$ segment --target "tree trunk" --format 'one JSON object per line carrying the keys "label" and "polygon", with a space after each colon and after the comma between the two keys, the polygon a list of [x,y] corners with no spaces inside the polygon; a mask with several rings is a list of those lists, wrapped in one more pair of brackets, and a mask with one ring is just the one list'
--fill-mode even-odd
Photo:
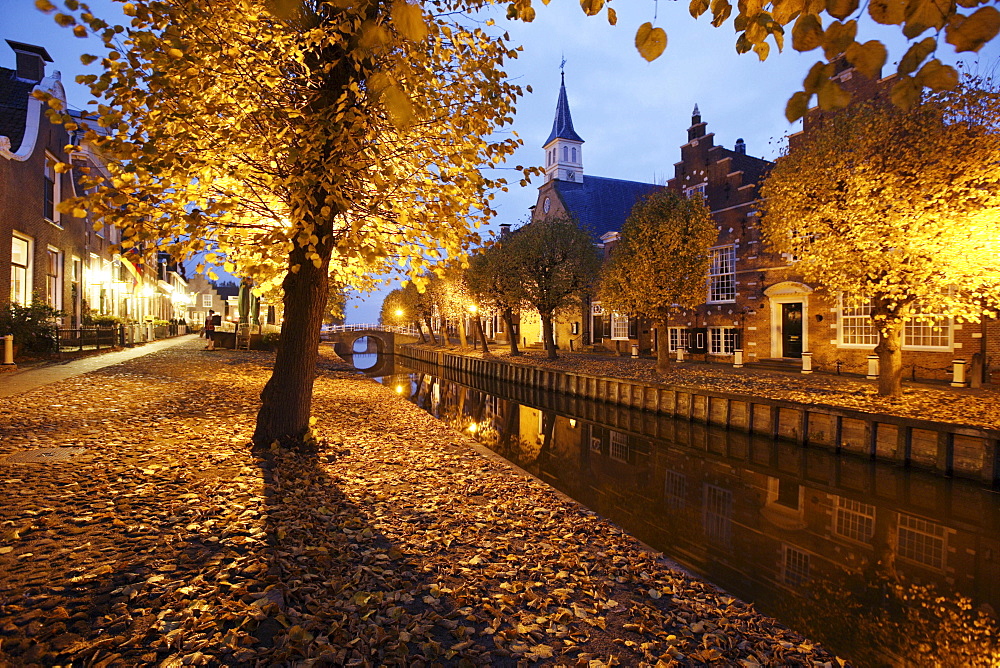
{"label": "tree trunk", "polygon": [[511,309],[504,309],[502,316],[507,327],[508,338],[511,356],[516,356],[520,355],[517,343],[517,337],[514,333],[513,314]]}
{"label": "tree trunk", "polygon": [[461,347],[464,349],[468,347],[468,340],[465,323],[465,319],[464,315],[458,318],[459,338]]}
{"label": "tree trunk", "polygon": [[489,353],[488,344],[485,333],[483,325],[482,320],[477,314],[475,317],[478,333],[481,339],[483,353]]}
{"label": "tree trunk", "polygon": [[419,334],[422,343],[426,343],[427,339],[423,331],[422,325],[418,319],[414,323]]}
{"label": "tree trunk", "polygon": [[424,315],[425,322],[428,332],[430,339],[433,345],[437,345],[437,340],[435,336],[432,328],[431,319],[429,315]]}
{"label": "tree trunk", "polygon": [[558,357],[556,347],[553,338],[553,329],[552,313],[548,314],[540,314],[542,321],[544,346],[547,351],[547,354],[548,359],[557,359]]}
{"label": "tree trunk", "polygon": [[309,428],[312,392],[320,339],[320,330],[327,300],[329,264],[333,246],[328,243],[316,246],[316,252],[320,254],[320,267],[316,267],[311,260],[306,258],[306,249],[297,246],[290,254],[289,266],[299,265],[299,272],[288,271],[283,282],[284,319],[272,375],[261,394],[262,405],[258,413],[252,444],[257,448],[266,447],[274,442],[293,447],[300,446]]}
{"label": "tree trunk", "polygon": [[450,338],[448,332],[448,324],[446,319],[442,319],[442,323],[441,332],[443,342],[445,346],[451,346]]}
{"label": "tree trunk", "polygon": [[879,342],[875,349],[875,353],[879,359],[878,394],[885,397],[899,398],[903,394],[901,385],[903,372],[901,350],[901,337],[903,326],[902,318],[889,318],[883,326],[878,328],[879,334]]}
{"label": "tree trunk", "polygon": [[657,356],[656,369],[660,372],[665,372],[669,370],[670,366],[669,336],[668,323],[668,317],[663,317],[658,323],[656,338],[657,340]]}

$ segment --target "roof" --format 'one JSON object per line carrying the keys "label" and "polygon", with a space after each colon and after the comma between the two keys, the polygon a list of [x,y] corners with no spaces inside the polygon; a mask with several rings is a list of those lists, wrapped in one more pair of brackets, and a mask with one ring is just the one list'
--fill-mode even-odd
{"label": "roof", "polygon": [[730,157],[731,171],[741,171],[744,173],[743,180],[743,184],[755,184],[761,182],[764,177],[773,163],[765,159],[752,156],[722,147],[714,147],[714,150],[721,150],[723,153],[723,157]]}
{"label": "roof", "polygon": [[20,42],[7,39],[6,42],[14,52],[24,52],[33,54],[41,57],[46,62],[54,62],[44,47]]}
{"label": "roof", "polygon": [[213,286],[217,294],[222,298],[235,297],[239,295],[239,285],[233,284],[215,284]]}
{"label": "roof", "polygon": [[597,238],[609,232],[621,230],[634,205],[647,195],[665,187],[652,184],[594,176],[584,175],[582,183],[557,180],[552,182],[556,191],[563,202],[569,214],[575,218]]}
{"label": "roof", "polygon": [[552,141],[557,138],[567,139],[581,142],[585,142],[574,130],[566,93],[564,74],[563,77],[558,98],[552,130],[549,136],[541,146],[546,146]]}
{"label": "roof", "polygon": [[0,67],[0,136],[9,136],[12,150],[17,151],[21,144],[23,139],[27,117],[28,102],[32,91],[36,84],[24,82],[17,79],[16,70]]}

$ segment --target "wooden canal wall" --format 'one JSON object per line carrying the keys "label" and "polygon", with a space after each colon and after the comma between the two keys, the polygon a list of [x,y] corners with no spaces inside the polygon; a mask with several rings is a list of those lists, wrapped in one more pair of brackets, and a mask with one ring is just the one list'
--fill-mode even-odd
{"label": "wooden canal wall", "polygon": [[989,485],[1000,486],[1000,431],[963,425],[874,413],[820,404],[804,404],[788,401],[719,392],[702,388],[678,386],[560,371],[473,357],[416,346],[403,345],[395,347],[397,355],[484,377],[547,391],[604,402],[785,440],[898,464],[934,470],[942,474],[977,479]]}

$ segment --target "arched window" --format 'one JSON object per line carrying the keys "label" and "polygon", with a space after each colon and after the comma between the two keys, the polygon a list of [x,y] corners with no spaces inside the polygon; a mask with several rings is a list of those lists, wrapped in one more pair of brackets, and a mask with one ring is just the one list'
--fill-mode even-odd
{"label": "arched window", "polygon": [[563,161],[567,161],[569,159],[568,152],[568,147],[564,146],[563,147]]}
{"label": "arched window", "polygon": [[577,150],[574,146],[574,148],[572,148],[572,162],[575,163],[577,162]]}

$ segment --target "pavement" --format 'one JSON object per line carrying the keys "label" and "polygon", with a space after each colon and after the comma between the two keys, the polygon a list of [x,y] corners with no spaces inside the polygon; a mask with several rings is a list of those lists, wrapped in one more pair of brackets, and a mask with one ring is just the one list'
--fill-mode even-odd
{"label": "pavement", "polygon": [[77,358],[72,360],[48,362],[12,372],[0,374],[0,397],[8,397],[24,393],[36,388],[127,361],[156,352],[177,346],[198,338],[196,334],[187,335],[165,339],[130,348]]}
{"label": "pavement", "polygon": [[274,355],[255,351],[204,351],[198,338],[184,337],[139,349],[59,366],[65,377],[57,380],[44,369],[24,373],[22,392],[0,400],[0,666],[236,665],[503,666],[833,666],[838,662],[829,652],[724,592],[684,572],[612,524],[483,449],[475,442],[331,357],[320,358],[312,403],[314,449],[274,450],[258,459],[249,446],[262,387],[271,373]]}

